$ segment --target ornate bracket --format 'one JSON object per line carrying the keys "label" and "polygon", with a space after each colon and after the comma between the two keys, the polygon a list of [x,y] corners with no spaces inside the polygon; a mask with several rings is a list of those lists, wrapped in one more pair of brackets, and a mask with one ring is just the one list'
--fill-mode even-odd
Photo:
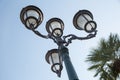
{"label": "ornate bracket", "polygon": [[[70,34],[66,36],[63,36],[64,41],[66,42],[65,46],[69,46],[68,45],[73,42],[71,41],[77,39],[80,40],[84,40],[92,38],[96,36],[97,32],[97,29],[96,32],[95,30],[93,34],[89,34],[85,37],[79,37],[73,34]],[[68,37],[69,39],[68,38],[67,42],[66,40]]]}
{"label": "ornate bracket", "polygon": [[59,38],[58,39],[53,37],[52,34],[44,35],[43,35],[38,31],[32,28],[31,29],[34,33],[40,37],[47,39],[52,39],[55,43],[59,45],[60,44],[65,44],[65,46],[68,46],[71,42],[72,44],[72,40],[77,40],[75,39],[80,40],[85,40],[95,37],[97,33],[97,30],[96,30],[92,33],[89,34],[85,37],[79,37],[73,34],[70,34],[66,36],[63,36],[63,39]]}

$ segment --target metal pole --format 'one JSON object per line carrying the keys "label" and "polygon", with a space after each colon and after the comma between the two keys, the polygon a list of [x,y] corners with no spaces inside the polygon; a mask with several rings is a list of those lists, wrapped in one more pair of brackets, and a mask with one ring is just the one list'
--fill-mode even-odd
{"label": "metal pole", "polygon": [[69,80],[79,80],[75,70],[70,59],[68,50],[65,46],[61,46],[60,49],[60,53],[63,59],[67,72]]}

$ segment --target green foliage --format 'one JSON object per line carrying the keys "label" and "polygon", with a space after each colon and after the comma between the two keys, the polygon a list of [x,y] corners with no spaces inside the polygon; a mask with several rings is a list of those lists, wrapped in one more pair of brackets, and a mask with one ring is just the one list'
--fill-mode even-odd
{"label": "green foliage", "polygon": [[91,65],[88,69],[89,70],[95,70],[96,72],[95,76],[94,74],[95,77],[99,75],[100,75],[100,78],[98,79],[103,80],[116,80],[116,79],[119,74],[116,74],[116,76],[112,68],[113,64],[113,63],[115,60],[120,58],[120,54],[119,56],[118,53],[115,52],[118,52],[120,49],[120,40],[118,35],[116,33],[115,35],[111,34],[110,34],[109,38],[107,40],[105,39],[101,39],[99,44],[97,48],[93,48],[88,56],[86,61],[92,64]]}

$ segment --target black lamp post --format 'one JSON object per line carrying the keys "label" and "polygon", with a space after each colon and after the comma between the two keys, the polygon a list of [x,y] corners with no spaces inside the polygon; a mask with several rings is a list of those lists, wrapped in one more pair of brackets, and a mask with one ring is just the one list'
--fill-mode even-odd
{"label": "black lamp post", "polygon": [[45,58],[46,58],[46,60],[51,66],[51,70],[57,74],[59,78],[61,76],[61,72],[63,68],[63,60],[67,71],[69,80],[79,80],[75,70],[73,66],[69,56],[69,52],[67,47],[72,41],[73,40],[84,40],[92,38],[96,36],[97,30],[96,31],[97,26],[95,22],[94,20],[93,22],[93,16],[91,12],[87,10],[81,10],[76,13],[73,19],[73,25],[74,25],[76,29],[80,30],[84,30],[88,35],[84,37],[79,37],[73,34],[69,34],[65,36],[63,36],[64,24],[62,20],[58,18],[53,18],[49,20],[48,21],[46,24],[46,29],[48,33],[48,35],[44,35],[37,31],[38,26],[42,23],[43,19],[43,14],[41,10],[37,7],[32,5],[30,5],[24,8],[23,8],[20,14],[20,18],[22,22],[25,26],[28,29],[32,31],[37,35],[40,37],[47,39],[51,39],[58,45],[58,49],[53,49],[48,51]]}

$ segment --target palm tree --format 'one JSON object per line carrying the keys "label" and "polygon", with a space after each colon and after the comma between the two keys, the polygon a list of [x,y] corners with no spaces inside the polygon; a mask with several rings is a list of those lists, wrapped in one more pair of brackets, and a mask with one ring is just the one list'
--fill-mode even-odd
{"label": "palm tree", "polygon": [[98,46],[98,47],[92,49],[90,55],[88,55],[87,60],[87,62],[91,63],[91,66],[87,69],[90,70],[95,70],[96,72],[97,73],[93,76],[95,77],[99,75],[100,76],[99,80],[117,80],[118,77],[119,79],[120,67],[120,40],[118,35],[116,34],[112,35],[114,34],[110,34],[109,38],[107,40],[102,38],[100,41],[99,45]]}

